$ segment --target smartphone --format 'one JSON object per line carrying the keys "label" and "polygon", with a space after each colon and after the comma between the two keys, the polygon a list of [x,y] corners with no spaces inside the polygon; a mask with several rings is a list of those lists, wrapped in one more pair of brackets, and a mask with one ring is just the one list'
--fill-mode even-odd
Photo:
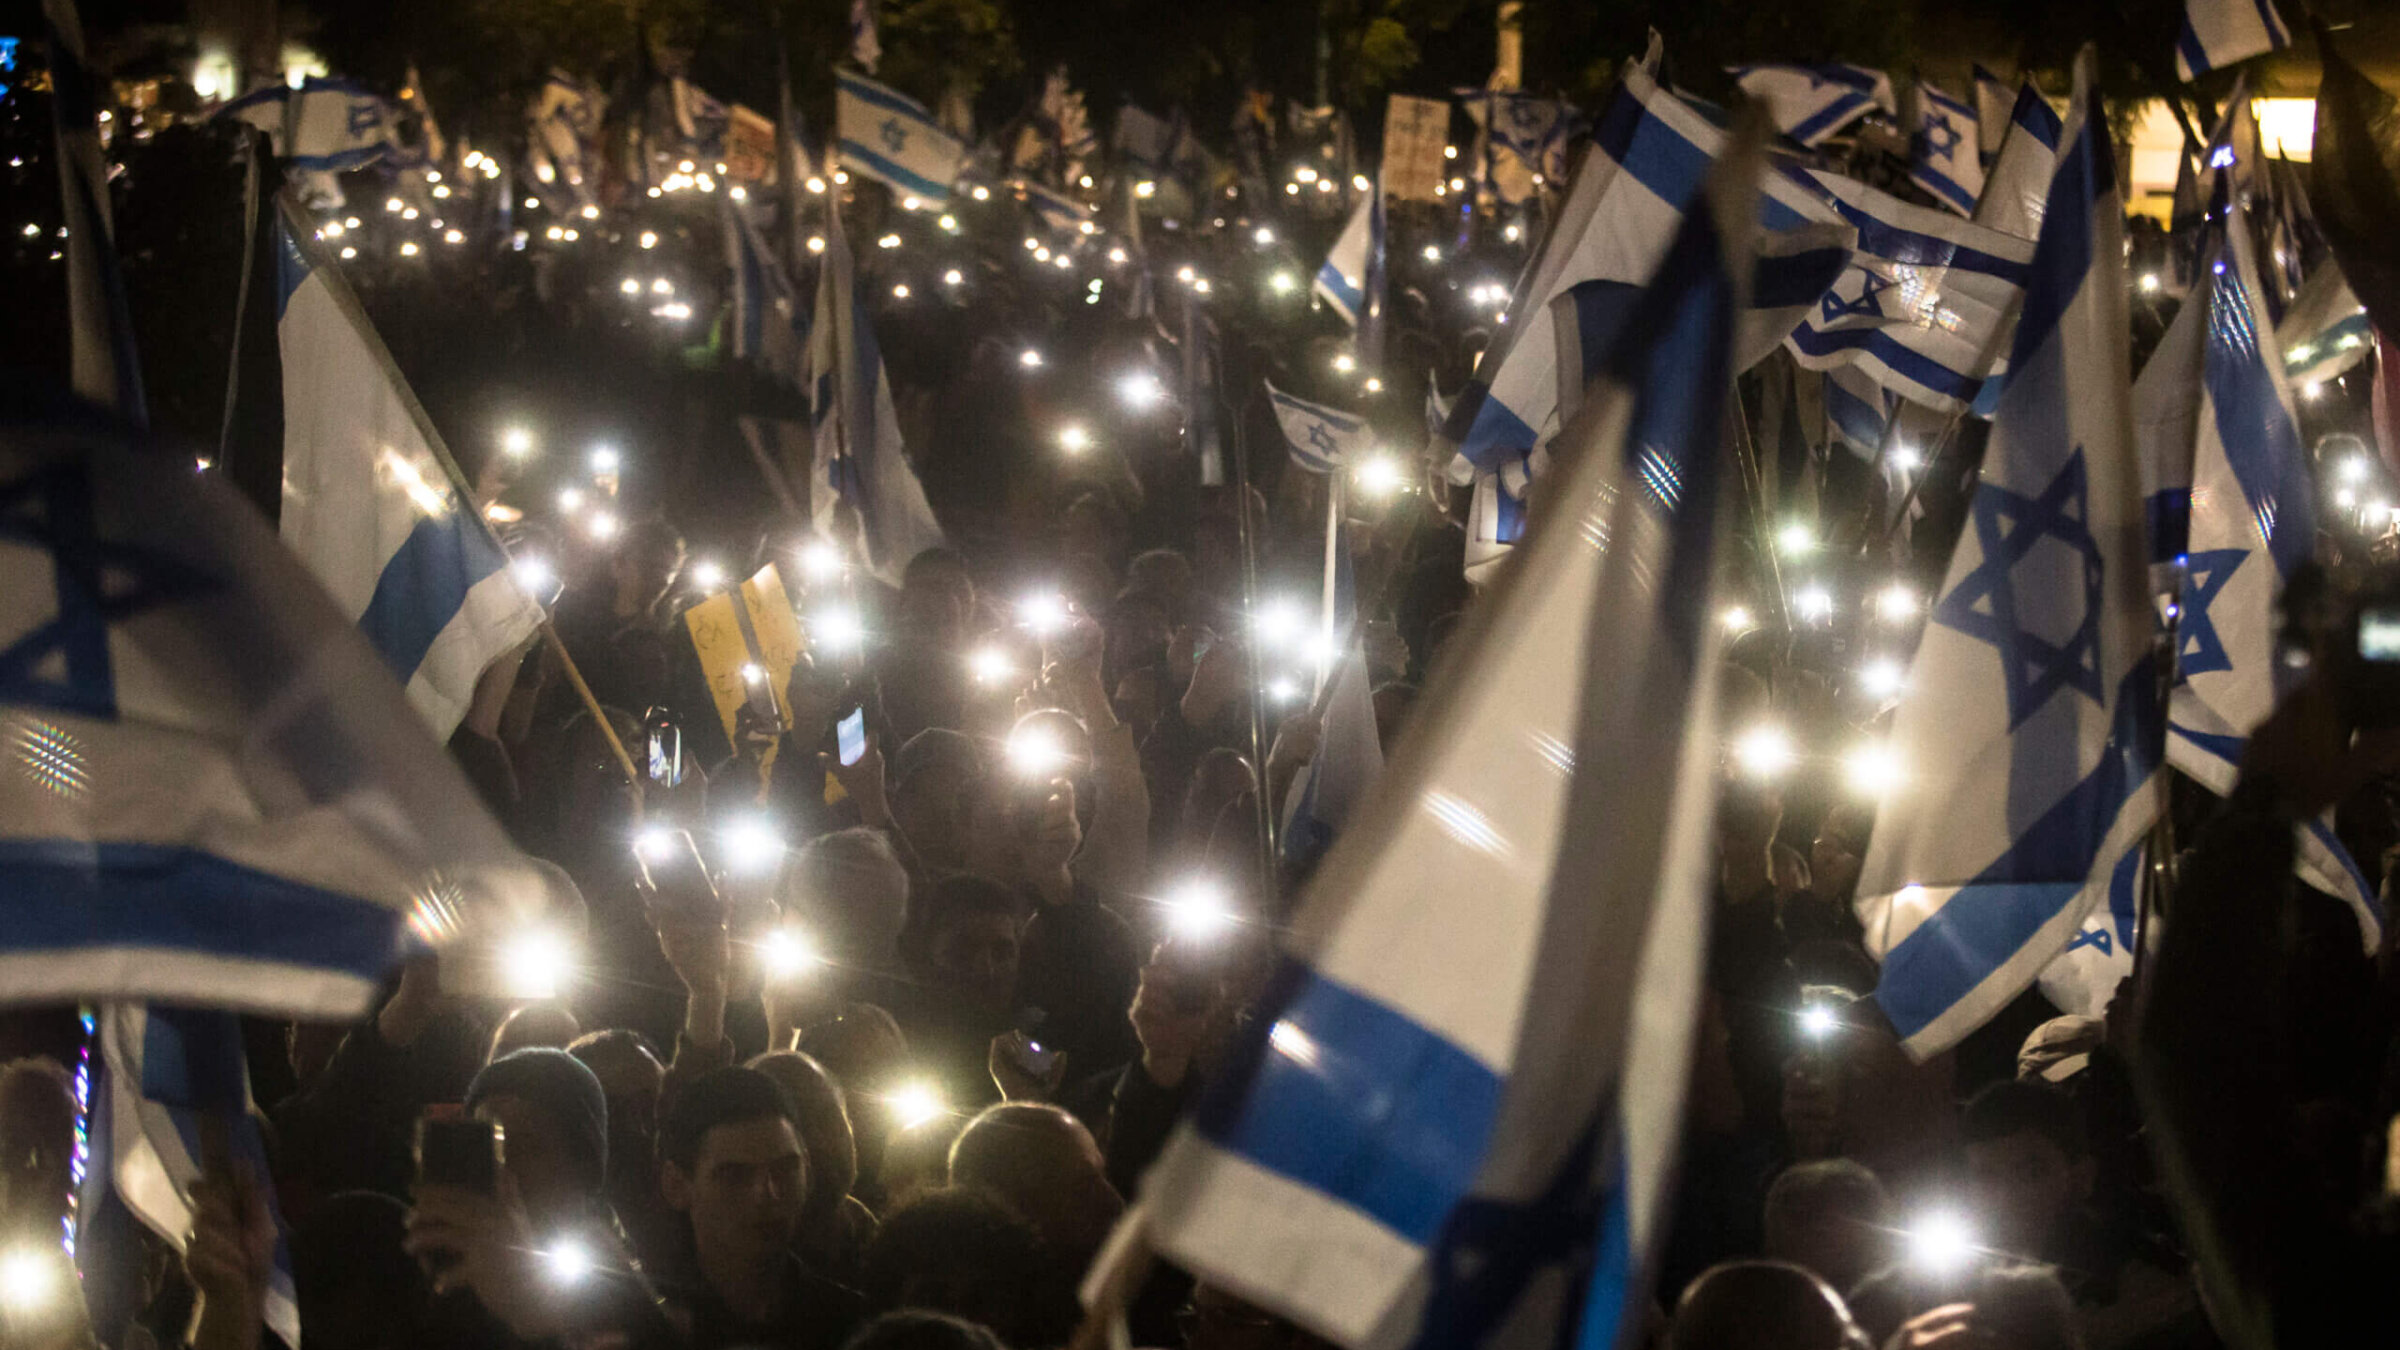
{"label": "smartphone", "polygon": [[846,766],[856,765],[866,751],[866,729],[863,706],[858,706],[840,718],[835,725],[835,737],[840,764]]}
{"label": "smartphone", "polygon": [[417,1183],[460,1187],[484,1195],[497,1194],[499,1169],[503,1159],[504,1133],[497,1123],[446,1113],[437,1108],[419,1119],[415,1139],[416,1173]]}
{"label": "smartphone", "polygon": [[1064,1051],[1047,1045],[1040,1038],[1041,1029],[1047,1019],[1044,1009],[1028,1008],[1021,1013],[1014,1028],[1003,1041],[1004,1051],[1019,1068],[1036,1080],[1047,1082],[1063,1057]]}
{"label": "smartphone", "polygon": [[2361,728],[2380,728],[2400,724],[2400,597],[2388,586],[2377,589],[2359,602],[2353,625],[2352,654],[2346,681],[2346,703],[2352,719]]}
{"label": "smartphone", "polygon": [[673,718],[665,709],[653,706],[645,711],[643,722],[647,747],[647,773],[651,784],[670,787],[679,785],[683,775],[683,756],[680,730]]}

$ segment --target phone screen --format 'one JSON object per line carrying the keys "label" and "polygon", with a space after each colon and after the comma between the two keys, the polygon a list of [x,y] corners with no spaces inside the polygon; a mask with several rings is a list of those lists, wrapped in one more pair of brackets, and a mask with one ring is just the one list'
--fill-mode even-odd
{"label": "phone screen", "polygon": [[2400,663],[2400,607],[2381,605],[2362,609],[2359,614],[2357,630],[2357,655],[2361,660],[2374,663]]}
{"label": "phone screen", "polygon": [[652,783],[662,786],[677,786],[680,782],[683,770],[680,729],[670,720],[654,711],[647,719],[647,771]]}
{"label": "phone screen", "polygon": [[854,709],[836,723],[837,747],[841,763],[846,766],[856,764],[863,755],[866,747],[866,733],[863,707]]}

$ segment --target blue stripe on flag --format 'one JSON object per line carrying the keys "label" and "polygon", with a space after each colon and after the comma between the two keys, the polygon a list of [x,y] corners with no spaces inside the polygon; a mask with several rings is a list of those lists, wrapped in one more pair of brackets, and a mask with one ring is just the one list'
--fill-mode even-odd
{"label": "blue stripe on flag", "polygon": [[1254,1031],[1246,1073],[1230,1074],[1213,1088],[1194,1119],[1210,1141],[1265,1168],[1352,1206],[1411,1241],[1426,1244],[1473,1182],[1498,1108],[1502,1083],[1494,1072],[1447,1040],[1379,1002],[1287,960],[1262,1003],[1283,1010],[1274,1025]]}
{"label": "blue stripe on flag", "polygon": [[1863,328],[1827,331],[1802,324],[1786,338],[1810,357],[1824,358],[1843,351],[1863,351],[1883,363],[1892,372],[1928,390],[1964,401],[1973,400],[1981,382],[1909,347],[1881,329]]}
{"label": "blue stripe on flag", "polygon": [[2263,356],[2248,292],[2235,268],[2220,261],[2225,270],[2213,275],[2203,375],[2226,462],[2240,485],[2253,520],[2282,578],[2288,580],[2314,550],[2313,485],[2299,436],[2275,388]]}
{"label": "blue stripe on flag", "polygon": [[1873,103],[1872,98],[1861,93],[1842,97],[1810,117],[1793,126],[1787,134],[1805,145],[1862,115]]}
{"label": "blue stripe on flag", "polygon": [[291,234],[285,221],[279,212],[275,226],[277,278],[277,318],[280,323],[293,296],[312,273],[311,265]]}
{"label": "blue stripe on flag", "polygon": [[2381,896],[2368,881],[2349,852],[2329,825],[2323,819],[2310,819],[2301,826],[2344,870],[2346,877],[2380,925],[2388,919]]}
{"label": "blue stripe on flag", "polygon": [[1920,163],[1911,176],[1930,192],[1955,206],[1964,213],[1972,213],[1976,200],[1975,196],[1946,174],[1926,163]]}
{"label": "blue stripe on flag", "polygon": [[950,184],[938,184],[903,167],[856,141],[846,138],[839,141],[839,152],[842,157],[858,164],[872,174],[919,196],[938,201],[947,200],[950,190]]}
{"label": "blue stripe on flag", "polygon": [[2043,229],[2029,271],[2020,321],[2013,338],[2010,369],[2023,369],[2047,341],[2091,272],[2092,237],[2088,224],[2101,198],[2114,190],[2114,155],[2095,152],[2095,126],[2106,128],[2095,101],[2084,119],[2084,130],[2062,156],[2052,180],[2044,222],[2062,214],[2077,223],[2071,228]]}
{"label": "blue stripe on flag", "polygon": [[2176,43],[2177,54],[2186,79],[2206,73],[2212,69],[2207,53],[2192,22],[2187,15]]}
{"label": "blue stripe on flag", "polygon": [[2012,124],[2024,129],[2046,148],[2055,152],[2064,125],[2061,120],[2030,82],[2020,89],[2017,101],[2012,111]]}
{"label": "blue stripe on flag", "polygon": [[1848,389],[1831,379],[1824,381],[1824,398],[1828,415],[1838,433],[1850,442],[1871,452],[1881,441],[1888,412],[1858,397]]}
{"label": "blue stripe on flag", "polygon": [[376,589],[359,621],[359,628],[404,685],[410,680],[437,636],[458,612],[472,586],[500,568],[505,560],[481,528],[456,508],[439,516],[422,517],[379,574]]}
{"label": "blue stripe on flag", "polygon": [[332,971],[367,979],[380,978],[402,955],[407,935],[403,914],[379,904],[238,864],[216,854],[178,845],[19,839],[0,841],[0,928],[13,952],[141,948]]}
{"label": "blue stripe on flag", "polygon": [[1329,298],[1347,314],[1356,316],[1363,306],[1364,296],[1362,288],[1351,284],[1332,262],[1328,261],[1320,266],[1315,283],[1330,293]]}
{"label": "blue stripe on flag", "polygon": [[1308,402],[1276,390],[1271,392],[1271,399],[1277,405],[1301,414],[1325,421],[1338,431],[1348,434],[1360,430],[1365,424],[1362,419],[1345,414],[1329,407]]}
{"label": "blue stripe on flag", "polygon": [[938,129],[930,112],[925,106],[886,87],[846,72],[837,72],[840,92],[886,110],[906,115],[932,128]]}

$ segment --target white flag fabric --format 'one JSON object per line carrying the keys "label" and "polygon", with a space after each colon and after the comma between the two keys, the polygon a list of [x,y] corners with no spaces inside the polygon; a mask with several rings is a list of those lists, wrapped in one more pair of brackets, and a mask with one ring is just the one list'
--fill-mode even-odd
{"label": "white flag fabric", "polygon": [[874,14],[874,0],[852,0],[849,17],[850,43],[850,59],[867,73],[874,74],[877,70],[881,55],[879,33]]}
{"label": "white flag fabric", "polygon": [[850,71],[837,71],[836,125],[839,161],[851,170],[886,184],[899,194],[916,197],[935,207],[947,202],[965,154],[965,145],[943,128],[925,106],[888,87]]}
{"label": "white flag fabric", "polygon": [[1367,449],[1372,439],[1371,429],[1362,417],[1298,398],[1277,389],[1270,383],[1266,386],[1274,412],[1283,431],[1293,464],[1309,473],[1324,474],[1336,472]]}
{"label": "white flag fabric", "polygon": [[1984,163],[1988,166],[1997,155],[2014,106],[2014,96],[2009,87],[1998,75],[1977,63],[1972,67],[1979,150]]}
{"label": "white flag fabric", "polygon": [[1314,280],[1311,291],[1326,302],[1343,320],[1356,328],[1367,305],[1366,288],[1370,258],[1379,241],[1374,238],[1378,216],[1371,195],[1362,195]]}
{"label": "white flag fabric", "polygon": [[1729,68],[1745,94],[1764,103],[1780,131],[1805,145],[1816,146],[1876,108],[1897,115],[1897,105],[1889,76],[1883,71],[1842,64],[1812,65],[1764,63]]}
{"label": "white flag fabric", "polygon": [[2175,53],[2177,77],[2187,83],[2211,71],[2269,52],[2285,50],[2292,45],[2291,35],[2272,0],[2187,0],[2185,21],[2177,38]]}
{"label": "white flag fabric", "polygon": [[606,103],[604,96],[564,72],[554,70],[532,104],[529,116],[528,155],[534,178],[545,190],[565,191],[576,208],[596,205],[602,159],[599,136]]}
{"label": "white flag fabric", "polygon": [[216,115],[254,124],[269,134],[274,151],[286,160],[290,172],[346,172],[381,159],[399,149],[392,106],[378,94],[350,80],[310,76],[296,90],[281,84],[260,89],[226,104]]}
{"label": "white flag fabric", "polygon": [[2025,989],[2064,948],[2106,893],[2111,868],[2147,830],[2160,806],[2162,725],[2144,518],[2132,420],[2120,181],[2087,47],[2077,61],[2075,93],[2009,368],[1968,519],[1914,661],[1889,745],[1908,778],[1884,803],[1858,885],[1858,913],[1882,971],[1876,997],[1907,1050],[1921,1059],[1953,1045]]}
{"label": "white flag fabric", "polygon": [[721,194],[724,223],[725,260],[732,279],[731,334],[734,358],[753,362],[777,381],[795,390],[804,388],[810,318],[793,281],[743,205],[727,194]]}
{"label": "white flag fabric", "polygon": [[2290,381],[2295,385],[2332,380],[2362,362],[2374,347],[2373,327],[2333,256],[2319,259],[2286,309],[2274,336],[2282,351]]}
{"label": "white flag fabric", "polygon": [[[1557,528],[1535,534],[1471,623],[1368,803],[1335,842],[1306,896],[1256,1030],[1145,1178],[1135,1216],[1166,1259],[1344,1346],[1615,1343],[1646,1306],[1650,1262],[1662,1234],[1702,980],[1717,752],[1715,627],[1710,622],[1721,422],[1742,279],[1723,259],[1748,257],[1755,188],[1695,208],[1575,429],[1577,453],[1561,458]],[[1733,188],[1755,184],[1755,149],[1723,174]]]}
{"label": "white flag fabric", "polygon": [[1092,221],[1095,209],[1088,204],[1030,179],[1011,179],[1008,184],[1014,193],[1046,228],[1060,232],[1076,230],[1081,226]]}
{"label": "white flag fabric", "polygon": [[815,452],[809,496],[814,529],[881,580],[897,587],[906,566],[920,551],[943,544],[943,534],[905,453],[890,386],[838,212],[829,212],[808,349],[808,377]]}
{"label": "white flag fabric", "polygon": [[1913,87],[1917,123],[1911,138],[1911,179],[1947,207],[1971,217],[1984,188],[1985,172],[1981,160],[1980,137],[1976,109],[1921,79]]}
{"label": "white flag fabric", "polygon": [[2061,125],[2058,116],[2029,80],[2021,86],[2005,123],[2005,133],[1972,218],[1976,224],[2022,239],[2037,239],[2055,165]]}
{"label": "white flag fabric", "polygon": [[518,584],[470,498],[456,487],[445,470],[429,423],[337,271],[315,258],[287,215],[278,220],[279,312],[285,431],[280,532],[287,543],[380,653],[435,736],[446,739],[461,721],[484,669],[537,631],[542,611]]}
{"label": "white flag fabric", "polygon": [[382,657],[247,503],[173,453],[115,441],[84,426],[18,425],[0,433],[0,718],[21,771],[0,776],[0,987],[10,1001],[142,1000],[210,1005],[305,1018],[354,1019],[413,940],[494,931],[551,907],[549,883],[508,841],[415,712]]}
{"label": "white flag fabric", "polygon": [[1355,578],[1347,522],[1337,522],[1329,546],[1331,560],[1322,607],[1322,633],[1340,646],[1321,667],[1316,697],[1322,721],[1318,751],[1289,786],[1278,841],[1284,864],[1300,868],[1317,862],[1367,798],[1384,763],[1372,698],[1363,635],[1357,624]]}

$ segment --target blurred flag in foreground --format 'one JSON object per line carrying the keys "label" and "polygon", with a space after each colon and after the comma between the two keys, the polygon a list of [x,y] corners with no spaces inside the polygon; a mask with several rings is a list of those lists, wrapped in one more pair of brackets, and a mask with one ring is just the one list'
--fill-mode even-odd
{"label": "blurred flag in foreground", "polygon": [[437,738],[447,738],[463,718],[483,670],[536,632],[543,613],[518,583],[471,497],[451,481],[437,435],[339,273],[314,254],[288,204],[278,223],[278,331],[282,357],[285,435],[280,524],[281,535],[384,658]]}
{"label": "blurred flag in foreground", "polygon": [[1315,864],[1366,797],[1383,764],[1362,631],[1358,626],[1355,579],[1347,525],[1339,518],[1341,491],[1338,482],[1327,485],[1334,500],[1327,550],[1328,564],[1320,625],[1323,648],[1314,698],[1321,728],[1318,751],[1289,786],[1279,838],[1284,864],[1297,868]]}
{"label": "blurred flag in foreground", "polygon": [[1662,1232],[1700,993],[1718,760],[1712,587],[1722,420],[1734,338],[1754,226],[1763,122],[1753,122],[1705,202],[1693,208],[1574,427],[1555,487],[1558,507],[1474,616],[1416,728],[1330,851],[1308,894],[1253,1035],[1145,1180],[1135,1215],[1162,1256],[1344,1346],[1615,1344],[1646,1307],[1649,1263]]}
{"label": "blurred flag in foreground", "polygon": [[1767,63],[1731,67],[1735,80],[1747,95],[1765,104],[1780,131],[1807,146],[1817,145],[1876,108],[1895,115],[1898,107],[1886,72],[1846,64],[1810,65]]}
{"label": "blurred flag in foreground", "polygon": [[2055,165],[2061,122],[2030,81],[2020,87],[1996,156],[1973,214],[1973,222],[2015,237],[2029,240],[2037,238]]}
{"label": "blurred flag in foreground", "polygon": [[1876,996],[1909,1052],[1921,1058],[1949,1047],[2030,985],[2106,895],[2111,866],[2145,834],[2159,806],[2161,717],[2148,551],[2132,425],[2120,186],[2087,48],[2077,61],[2075,91],[2003,393],[1967,521],[1915,660],[1888,748],[1903,778],[1885,800],[1858,888],[1860,920],[1883,969]]}

